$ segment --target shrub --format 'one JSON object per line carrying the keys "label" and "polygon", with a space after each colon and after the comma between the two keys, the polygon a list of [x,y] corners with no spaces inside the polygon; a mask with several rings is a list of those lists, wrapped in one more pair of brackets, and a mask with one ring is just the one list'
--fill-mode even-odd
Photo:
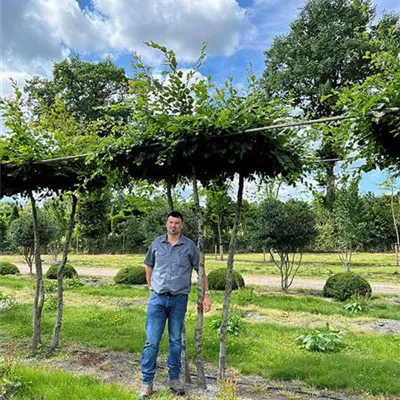
{"label": "shrub", "polygon": [[[209,288],[212,290],[225,290],[226,274],[226,269],[222,268],[223,269],[218,269],[211,272],[208,275]],[[233,271],[233,279],[232,290],[236,290],[245,286],[244,280],[241,274],[237,271]]]}
{"label": "shrub", "polygon": [[350,300],[349,302],[344,305],[344,309],[350,313],[355,313],[360,312],[365,310],[365,308],[361,303],[356,300]]}
{"label": "shrub", "polygon": [[372,292],[371,287],[367,280],[359,275],[352,273],[340,273],[332,276],[328,279],[324,287],[323,292],[323,297],[331,297],[343,301],[353,297],[360,297],[369,298]]}
{"label": "shrub", "polygon": [[13,264],[8,262],[0,262],[0,275],[12,275],[19,274],[20,272],[16,265]]}
{"label": "shrub", "polygon": [[[65,266],[64,273],[63,277],[69,279],[75,278],[79,275],[78,274],[76,270],[72,265],[67,263]],[[46,278],[51,279],[57,279],[57,274],[58,268],[60,264],[58,262],[57,264],[53,264],[49,269],[46,274]]]}
{"label": "shrub", "polygon": [[[5,311],[11,308],[15,305],[17,304],[15,298],[9,295],[3,294],[5,293],[0,292],[0,311]],[[0,394],[1,396],[1,391],[0,390]],[[1,389],[1,385],[0,387]]]}
{"label": "shrub", "polygon": [[[243,330],[244,328],[244,323],[242,319],[239,315],[229,315],[228,317],[228,321],[227,332],[233,334],[234,336],[238,336],[239,332]],[[211,326],[215,331],[216,329],[219,335],[220,331],[222,320],[221,316],[216,318],[214,318],[211,322]]]}
{"label": "shrub", "polygon": [[125,267],[119,270],[117,274],[115,275],[114,280],[117,284],[124,284],[135,285],[146,284],[146,272],[144,267],[134,266],[129,267]]}
{"label": "shrub", "polygon": [[325,329],[321,330],[315,329],[308,333],[309,334],[301,335],[295,339],[300,343],[300,348],[310,351],[323,352],[336,352],[345,346],[344,345],[342,339],[343,339],[342,335],[339,330],[331,329],[328,323]]}

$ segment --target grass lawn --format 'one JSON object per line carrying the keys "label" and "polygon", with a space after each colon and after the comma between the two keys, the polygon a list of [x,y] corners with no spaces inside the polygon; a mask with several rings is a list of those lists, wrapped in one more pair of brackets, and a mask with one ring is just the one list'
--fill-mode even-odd
{"label": "grass lawn", "polygon": [[[354,314],[348,313],[340,302],[329,302],[322,298],[302,295],[281,295],[265,293],[265,288],[251,288],[235,292],[232,297],[232,313],[240,317],[241,323],[237,336],[228,335],[228,364],[243,373],[250,373],[271,379],[288,380],[300,380],[320,388],[338,389],[343,388],[350,391],[400,395],[400,334],[384,333],[368,328],[378,317],[400,321],[400,295],[388,298],[383,296],[375,297],[366,304],[367,310]],[[146,301],[149,292],[144,287],[101,285],[68,289],[65,293],[66,304],[62,335],[62,342],[66,344],[125,351],[140,354],[145,338],[144,328]],[[28,343],[31,336],[31,311],[33,279],[25,277],[0,277],[0,285],[2,292],[15,296],[19,303],[1,313],[0,328],[11,340]],[[295,339],[300,335],[308,332],[311,327],[323,328],[326,323],[342,330],[345,347],[340,352],[332,353],[309,352],[299,348]],[[205,317],[204,330],[204,359],[216,365],[218,361],[219,343],[218,333],[211,322],[221,314],[223,293],[213,292],[213,312]],[[55,312],[49,306],[51,302],[46,302],[43,324],[43,340],[49,344]],[[195,295],[194,290],[191,295],[187,321],[188,338],[193,338],[196,320],[195,313]],[[193,341],[189,339],[189,356],[194,359],[195,351]],[[160,350],[164,355],[167,350],[167,339],[164,335]]]}

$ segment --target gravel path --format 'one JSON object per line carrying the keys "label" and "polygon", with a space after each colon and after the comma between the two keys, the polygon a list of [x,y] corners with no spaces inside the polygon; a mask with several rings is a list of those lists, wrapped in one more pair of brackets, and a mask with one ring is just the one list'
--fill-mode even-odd
{"label": "gravel path", "polygon": [[[280,287],[280,277],[249,276],[244,275],[245,284],[251,285],[255,285],[275,287]],[[320,280],[300,278],[296,278],[290,288],[297,289],[301,289],[322,290],[326,280]],[[114,277],[118,270],[114,268],[77,268],[78,274],[82,276],[110,277]],[[387,294],[400,295],[400,281],[398,284],[394,283],[376,283],[374,281],[371,285],[374,294]],[[17,265],[23,275],[29,274],[29,269],[27,265],[21,264]],[[43,264],[43,269],[45,273],[49,267],[49,264]]]}

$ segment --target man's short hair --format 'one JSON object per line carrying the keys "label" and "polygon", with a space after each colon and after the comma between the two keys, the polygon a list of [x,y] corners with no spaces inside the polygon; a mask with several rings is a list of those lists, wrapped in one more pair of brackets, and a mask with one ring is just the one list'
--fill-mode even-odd
{"label": "man's short hair", "polygon": [[182,223],[184,220],[183,216],[180,212],[176,211],[173,211],[168,214],[167,219],[170,217],[177,218],[181,219]]}

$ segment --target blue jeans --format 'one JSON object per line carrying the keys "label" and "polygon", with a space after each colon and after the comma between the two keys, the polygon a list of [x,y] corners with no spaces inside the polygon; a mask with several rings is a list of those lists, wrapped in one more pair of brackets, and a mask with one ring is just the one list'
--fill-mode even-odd
{"label": "blue jeans", "polygon": [[160,295],[152,291],[148,305],[146,323],[146,332],[147,336],[145,345],[142,352],[142,375],[144,383],[151,383],[155,376],[159,346],[165,326],[166,321],[168,318],[169,348],[168,367],[170,380],[178,380],[180,375],[181,365],[181,350],[182,346],[181,341],[182,331],[188,300],[188,295],[170,296]]}

